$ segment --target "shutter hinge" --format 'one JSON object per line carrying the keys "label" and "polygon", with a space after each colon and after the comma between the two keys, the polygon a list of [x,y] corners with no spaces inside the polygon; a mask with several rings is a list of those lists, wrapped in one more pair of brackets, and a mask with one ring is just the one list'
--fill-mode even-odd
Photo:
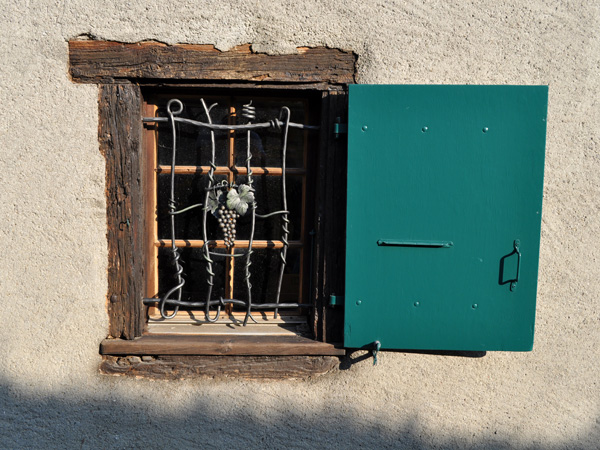
{"label": "shutter hinge", "polygon": [[347,134],[348,130],[348,124],[346,124],[340,123],[342,118],[338,117],[335,119],[334,128],[334,136],[337,140],[338,139],[340,134]]}
{"label": "shutter hinge", "polygon": [[344,306],[344,303],[345,297],[343,296],[330,295],[329,304],[329,306],[333,307],[336,306]]}

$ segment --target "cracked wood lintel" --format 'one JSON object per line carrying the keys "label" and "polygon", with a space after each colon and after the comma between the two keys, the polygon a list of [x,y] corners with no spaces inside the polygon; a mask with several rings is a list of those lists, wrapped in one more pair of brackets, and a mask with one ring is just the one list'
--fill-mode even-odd
{"label": "cracked wood lintel", "polygon": [[69,44],[70,74],[73,81],[85,83],[119,83],[126,79],[133,80],[198,80],[294,83],[319,83],[344,84],[354,83],[356,56],[353,52],[323,47],[299,47],[296,54],[275,55],[253,52],[250,45],[242,45],[227,51],[220,51],[211,45],[196,45],[186,44],[168,45],[156,42],[124,43],[109,41],[81,40],[71,40]]}

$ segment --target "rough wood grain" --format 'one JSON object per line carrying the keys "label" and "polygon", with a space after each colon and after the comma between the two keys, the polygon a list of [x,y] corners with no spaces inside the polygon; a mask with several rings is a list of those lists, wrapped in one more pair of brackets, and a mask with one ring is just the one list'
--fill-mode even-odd
{"label": "rough wood grain", "polygon": [[234,377],[252,379],[303,379],[322,375],[339,367],[340,359],[332,356],[184,356],[163,356],[148,357],[130,356],[122,357],[106,356],[100,366],[101,373],[112,375],[123,375],[156,379],[175,379],[207,377],[216,378]]}
{"label": "rough wood grain", "polygon": [[285,55],[270,55],[252,52],[250,45],[244,45],[222,53],[211,45],[196,45],[180,44],[171,46],[155,42],[135,43],[130,44],[108,41],[82,41],[74,40],[69,42],[70,74],[74,81],[90,83],[113,82],[125,79],[134,79],[199,80],[322,83],[345,84],[354,82],[356,55],[351,52],[321,47],[315,48],[299,48],[297,54]]}
{"label": "rough wood grain", "polygon": [[106,339],[101,343],[100,352],[106,355],[229,355],[259,356],[264,355],[306,355],[340,356],[345,355],[345,350],[333,345],[298,336],[222,335],[145,335],[134,340],[112,339]]}
{"label": "rough wood grain", "polygon": [[141,128],[140,117],[141,99],[139,87],[129,84],[101,85],[99,99],[99,133],[100,149],[106,160],[106,175],[108,260],[108,292],[109,336],[131,339],[142,334],[145,317],[141,301],[143,289],[143,205],[141,178]]}

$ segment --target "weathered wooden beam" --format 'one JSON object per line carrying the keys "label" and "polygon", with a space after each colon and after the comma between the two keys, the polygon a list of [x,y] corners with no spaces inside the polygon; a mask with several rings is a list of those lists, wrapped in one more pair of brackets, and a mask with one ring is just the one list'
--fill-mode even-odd
{"label": "weathered wooden beam", "polygon": [[145,318],[142,302],[143,292],[143,208],[141,178],[141,124],[140,119],[141,97],[139,87],[131,84],[101,85],[99,99],[99,132],[100,150],[106,160],[106,173],[108,264],[108,294],[109,336],[117,338],[132,339],[142,334]]}
{"label": "weathered wooden beam", "polygon": [[231,377],[253,379],[304,379],[309,377],[320,376],[337,368],[340,364],[339,358],[334,356],[175,356],[164,355],[154,357],[124,356],[126,357],[105,356],[99,371],[105,374],[112,375],[121,375],[159,379],[176,379],[205,377],[216,378]]}
{"label": "weathered wooden beam", "polygon": [[107,355],[202,355],[273,356],[288,356],[292,355],[313,356],[345,356],[345,350],[332,344],[320,342],[299,336],[231,335],[152,335],[148,334],[133,340],[113,339],[105,339],[101,344],[100,353]]}
{"label": "weathered wooden beam", "polygon": [[249,45],[243,45],[224,52],[217,50],[213,45],[191,45],[187,44],[169,45],[154,42],[134,43],[122,43],[110,41],[73,40],[69,42],[70,74],[74,81],[89,83],[121,82],[125,79],[166,80],[194,80],[203,81],[212,80],[225,81],[319,83],[346,84],[354,82],[356,56],[353,52],[322,47],[310,48],[298,48],[296,54],[274,55],[253,52]]}

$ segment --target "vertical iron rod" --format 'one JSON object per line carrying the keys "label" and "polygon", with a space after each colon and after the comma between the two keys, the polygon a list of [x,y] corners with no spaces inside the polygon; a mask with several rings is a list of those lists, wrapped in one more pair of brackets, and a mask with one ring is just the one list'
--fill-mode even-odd
{"label": "vertical iron rod", "polygon": [[[289,126],[291,113],[289,108],[285,107],[281,107],[280,120],[282,119],[283,113],[286,113],[286,118],[284,123],[282,157],[282,186],[283,210],[287,212],[282,215],[282,235],[283,247],[280,252],[281,262],[280,275],[279,273],[278,285],[275,303],[279,305],[283,277],[286,264],[287,251],[289,244],[288,240],[289,230],[288,226],[290,222],[288,218],[287,207],[286,180],[286,161],[287,143]],[[275,308],[274,313],[274,318],[276,319],[278,315],[278,308]]]}
{"label": "vertical iron rod", "polygon": [[[186,281],[182,278],[183,268],[180,262],[180,255],[179,250],[175,243],[175,213],[176,209],[175,190],[174,186],[175,180],[175,171],[177,147],[177,141],[176,128],[174,116],[180,114],[183,110],[183,104],[178,99],[172,99],[166,104],[172,131],[172,155],[170,185],[170,195],[168,203],[170,219],[170,227],[172,243],[171,244],[171,251],[177,279],[177,284],[168,291],[162,298],[160,302],[159,309],[161,316],[166,319],[173,318],[177,313],[179,309],[179,305],[175,306],[173,311],[170,315],[165,312],[166,304],[172,294],[177,291],[177,301],[180,302],[182,295],[182,288]],[[178,110],[172,110],[171,107],[175,102],[178,106]]]}
{"label": "vertical iron rod", "polygon": [[[255,229],[256,207],[256,202],[254,199],[250,205],[251,211],[251,228],[246,256],[245,271],[245,278],[248,296],[246,313],[243,324],[246,325],[251,316],[252,298],[250,276],[250,272],[252,248]],[[251,163],[252,156],[251,151],[251,131],[247,129],[246,167],[247,171],[247,181],[250,188],[250,192],[254,192],[252,176]],[[253,119],[255,119],[255,108],[251,106],[252,102],[251,100],[250,103],[243,106],[242,114],[245,118],[249,119],[248,124],[251,124]]]}
{"label": "vertical iron rod", "polygon": [[[208,275],[207,279],[208,287],[208,291],[204,314],[207,321],[213,323],[219,319],[221,309],[220,303],[217,308],[217,313],[214,319],[210,317],[210,302],[214,280],[214,273],[212,270],[213,261],[210,257],[208,242],[207,227],[207,215],[209,207],[208,204],[209,196],[214,184],[214,179],[213,175],[216,167],[215,160],[215,139],[214,132],[211,128],[210,132],[211,138],[211,154],[210,167],[208,175],[209,181],[209,185],[205,193],[205,198],[203,212],[203,236],[204,242],[203,246],[204,254],[204,258],[207,264],[207,268],[206,268]],[[213,104],[208,108],[203,98],[201,102],[207,117],[208,123],[212,123],[210,111],[216,104]]]}

